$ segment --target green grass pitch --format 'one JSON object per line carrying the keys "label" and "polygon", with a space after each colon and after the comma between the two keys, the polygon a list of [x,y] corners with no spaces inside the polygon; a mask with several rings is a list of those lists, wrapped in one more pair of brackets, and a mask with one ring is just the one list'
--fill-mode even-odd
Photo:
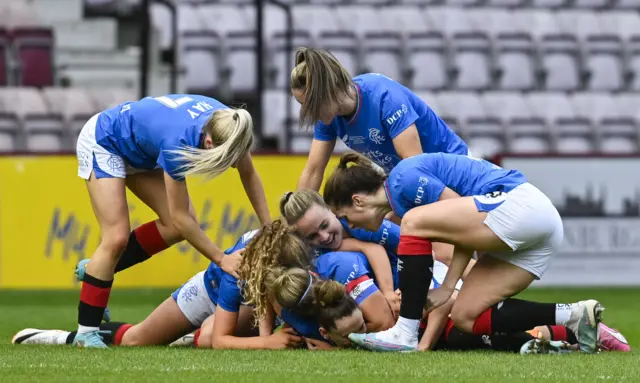
{"label": "green grass pitch", "polygon": [[[12,346],[9,341],[15,332],[25,327],[74,329],[78,292],[30,292],[1,290],[0,295],[0,382],[191,382],[195,381],[308,382],[501,382],[536,381],[553,382],[640,381],[640,357],[639,353],[602,353],[598,355],[544,356],[525,356],[487,352],[460,353],[442,352],[407,354],[379,354],[362,351],[309,352],[303,350],[275,352],[269,351],[227,351],[157,348],[113,348],[109,350],[91,350],[60,346]],[[637,321],[640,310],[640,289],[618,289],[606,288],[576,289],[531,289],[520,297],[542,301],[570,302],[591,297],[599,299],[607,309],[604,314],[605,322],[623,332],[635,350],[640,346],[640,326]],[[170,290],[143,290],[129,291],[115,289],[110,304],[114,320],[134,322],[142,319],[169,294]]]}

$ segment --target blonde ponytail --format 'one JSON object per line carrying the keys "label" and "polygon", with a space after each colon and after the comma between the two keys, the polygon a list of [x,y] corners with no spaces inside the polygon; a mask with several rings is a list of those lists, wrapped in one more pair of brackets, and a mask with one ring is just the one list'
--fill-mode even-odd
{"label": "blonde ponytail", "polygon": [[178,156],[180,161],[186,162],[180,168],[180,175],[184,177],[192,175],[200,175],[208,179],[214,178],[222,173],[230,167],[235,165],[243,155],[250,151],[253,140],[253,124],[251,116],[245,109],[221,109],[214,112],[202,130],[211,137],[215,146],[210,149],[203,149],[192,147],[186,147],[169,152]]}

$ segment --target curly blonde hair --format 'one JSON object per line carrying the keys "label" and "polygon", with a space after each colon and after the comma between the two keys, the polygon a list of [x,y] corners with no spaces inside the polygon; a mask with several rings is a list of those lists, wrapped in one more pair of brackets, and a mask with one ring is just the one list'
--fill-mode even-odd
{"label": "curly blonde hair", "polygon": [[264,226],[248,245],[243,255],[239,270],[240,279],[244,281],[244,294],[245,304],[255,306],[255,324],[259,323],[266,315],[269,302],[269,298],[266,286],[266,278],[272,269],[283,267],[294,267],[309,268],[311,249],[301,238],[296,235],[283,219],[278,219]]}

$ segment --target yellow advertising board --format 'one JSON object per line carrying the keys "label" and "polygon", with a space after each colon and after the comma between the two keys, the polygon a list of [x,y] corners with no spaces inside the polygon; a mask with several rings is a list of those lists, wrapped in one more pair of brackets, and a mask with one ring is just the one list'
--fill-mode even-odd
{"label": "yellow advertising board", "polygon": [[[73,271],[78,260],[90,257],[99,242],[100,232],[91,207],[84,180],[77,176],[77,163],[74,156],[26,156],[0,158],[0,288],[40,289],[45,288],[73,288],[76,284]],[[199,179],[188,180],[189,189],[200,224],[213,241],[223,249],[233,245],[239,236],[250,229],[259,228],[259,222],[245,194],[237,172],[232,169],[212,181],[206,182]],[[166,287],[179,286],[197,272],[207,268],[208,261],[184,241],[155,256],[148,261],[118,274],[115,283],[116,287]],[[277,216],[280,196],[286,191],[294,189],[306,161],[306,156],[273,156],[254,156],[255,165],[263,181],[272,216]],[[156,218],[155,214],[128,191],[128,201],[132,228]]]}

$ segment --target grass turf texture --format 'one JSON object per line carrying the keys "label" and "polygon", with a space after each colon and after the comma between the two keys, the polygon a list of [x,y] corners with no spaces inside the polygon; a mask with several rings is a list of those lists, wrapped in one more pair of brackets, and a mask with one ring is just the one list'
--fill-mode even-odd
{"label": "grass turf texture", "polygon": [[[481,381],[502,382],[525,381],[580,382],[603,381],[640,381],[640,357],[638,353],[602,353],[598,355],[544,356],[524,356],[491,352],[473,352],[467,353],[439,352],[415,354],[385,354],[362,351],[313,352],[303,351],[227,351],[157,348],[113,348],[109,350],[78,349],[68,346],[14,346],[9,343],[13,334],[24,327],[75,329],[75,323],[78,291],[32,292],[2,290],[0,294],[0,382],[108,382],[127,382],[150,381],[156,382],[209,381],[310,382],[314,381],[339,382],[428,382],[477,382]],[[640,289],[532,289],[519,297],[550,302],[571,302],[591,297],[599,299],[606,307],[604,318],[606,323],[621,330],[635,349],[640,347],[640,327],[637,323],[637,316],[640,312]],[[110,306],[114,320],[135,322],[141,320],[169,295],[169,290],[145,290],[129,291],[115,289],[112,295]]]}

